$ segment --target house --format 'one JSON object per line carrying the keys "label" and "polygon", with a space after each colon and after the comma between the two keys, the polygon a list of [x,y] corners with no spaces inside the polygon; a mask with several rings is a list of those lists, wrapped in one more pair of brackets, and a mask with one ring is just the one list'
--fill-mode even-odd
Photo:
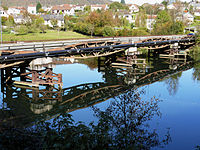
{"label": "house", "polygon": [[131,13],[135,13],[139,12],[139,7],[135,4],[130,4],[128,5],[130,12]]}
{"label": "house", "polygon": [[167,6],[167,9],[172,10],[176,9],[177,8],[173,5],[175,4],[171,4]]}
{"label": "house", "polygon": [[200,16],[200,9],[196,10],[195,9],[194,16]]}
{"label": "house", "polygon": [[165,10],[165,6],[162,4],[154,4],[158,6],[160,10]]}
{"label": "house", "polygon": [[52,10],[52,14],[57,14],[57,15],[61,14],[71,16],[75,15],[75,11],[73,7],[73,5],[69,4],[65,4],[61,5],[53,6],[51,12]]}
{"label": "house", "polygon": [[186,13],[184,13],[183,16],[183,21],[189,23],[187,24],[192,24],[190,23],[194,22],[194,16],[188,12]]}
{"label": "house", "polygon": [[52,9],[52,7],[43,6],[42,9],[46,12],[50,12]]}
{"label": "house", "polygon": [[9,7],[7,11],[8,15],[17,15],[21,14],[21,13],[26,11],[27,10],[23,7],[18,7],[12,6],[14,7]]}
{"label": "house", "polygon": [[127,18],[125,19],[129,21],[129,23],[135,23],[136,17],[136,15],[130,14],[129,11],[125,10],[119,10],[118,13],[119,18]]}
{"label": "house", "polygon": [[37,14],[36,5],[29,5],[27,9],[28,13],[36,15]]}
{"label": "house", "polygon": [[24,16],[20,14],[21,15],[13,15],[14,21],[16,24],[22,24],[27,22],[29,20],[25,18],[24,17]]}
{"label": "house", "polygon": [[109,9],[108,5],[104,4],[106,5],[91,5],[91,11],[101,10],[105,10]]}
{"label": "house", "polygon": [[189,6],[192,6],[194,10],[199,9],[200,9],[200,2],[196,1],[191,1],[193,2],[190,2]]}
{"label": "house", "polygon": [[64,24],[64,15],[61,15],[57,14],[59,15],[53,14],[48,14],[44,15],[41,15],[41,16],[44,20],[44,24],[50,26],[48,27],[53,27],[52,22],[52,20],[57,20],[57,25],[58,27],[62,27]]}
{"label": "house", "polygon": [[85,5],[73,5],[73,7],[75,11],[75,12],[80,11],[84,11],[84,8],[87,6]]}
{"label": "house", "polygon": [[151,31],[152,29],[153,31],[153,27],[156,21],[157,15],[147,15],[146,23],[147,29]]}
{"label": "house", "polygon": [[9,16],[5,10],[1,7],[0,8],[0,15],[1,17],[5,17],[8,18]]}

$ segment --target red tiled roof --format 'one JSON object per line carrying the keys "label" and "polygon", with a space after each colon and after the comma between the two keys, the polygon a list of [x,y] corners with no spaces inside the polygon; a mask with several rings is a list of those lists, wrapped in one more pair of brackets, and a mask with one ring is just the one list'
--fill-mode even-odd
{"label": "red tiled roof", "polygon": [[107,5],[91,5],[91,7],[103,7],[101,8],[105,9]]}
{"label": "red tiled roof", "polygon": [[53,5],[52,10],[71,10],[73,8],[69,5],[71,4],[62,4],[64,5],[60,5],[54,6]]}

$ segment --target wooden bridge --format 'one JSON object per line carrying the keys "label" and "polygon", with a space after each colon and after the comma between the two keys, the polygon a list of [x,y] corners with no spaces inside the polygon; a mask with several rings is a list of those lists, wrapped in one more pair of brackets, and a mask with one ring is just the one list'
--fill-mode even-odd
{"label": "wooden bridge", "polygon": [[7,51],[9,50],[2,51],[2,56],[0,56],[0,64],[7,64],[20,61],[32,60],[37,58],[50,57],[59,57],[61,56],[75,58],[81,58],[98,57],[111,55],[120,52],[124,51],[132,47],[138,47],[136,48],[145,47],[150,51],[150,50],[156,52],[160,49],[162,49],[167,46],[169,47],[171,45],[177,43],[183,46],[183,47],[187,47],[194,44],[195,42],[195,38],[193,37],[185,37],[183,38],[174,40],[172,39],[151,39],[143,41],[139,41],[134,43],[126,43],[115,41],[99,41],[83,43],[76,44],[55,49],[53,49],[46,51],[39,52],[31,51],[22,51],[24,50],[16,51]]}

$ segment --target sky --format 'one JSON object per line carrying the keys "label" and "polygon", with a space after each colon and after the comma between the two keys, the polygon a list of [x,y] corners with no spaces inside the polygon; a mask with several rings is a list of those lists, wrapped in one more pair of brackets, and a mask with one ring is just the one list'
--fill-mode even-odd
{"label": "sky", "polygon": [[[155,4],[156,3],[160,3],[164,0],[126,0],[124,1],[128,4],[132,4],[130,3],[134,4],[141,5],[145,3]],[[180,0],[183,1],[189,2],[192,0]],[[113,0],[111,1],[116,1],[121,2],[121,0]]]}

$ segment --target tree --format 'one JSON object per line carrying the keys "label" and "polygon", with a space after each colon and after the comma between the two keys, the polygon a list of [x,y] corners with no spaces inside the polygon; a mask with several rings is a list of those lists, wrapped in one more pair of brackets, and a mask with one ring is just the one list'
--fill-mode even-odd
{"label": "tree", "polygon": [[169,14],[166,10],[162,10],[164,11],[160,11],[157,16],[156,21],[156,23],[154,25],[153,33],[157,35],[161,35],[170,34],[171,31],[169,30],[171,30],[172,20]]}
{"label": "tree", "polygon": [[167,5],[168,7],[169,1],[167,0],[165,0],[161,3],[165,6],[165,10],[167,10]]}
{"label": "tree", "polygon": [[125,4],[125,0],[121,0],[121,3],[124,4]]}
{"label": "tree", "polygon": [[128,10],[129,9],[128,6],[125,5],[121,3],[117,2],[114,2],[109,5],[109,9],[116,11],[119,10],[123,10],[121,9],[125,10]]}
{"label": "tree", "polygon": [[41,3],[39,1],[36,6],[36,10],[37,14],[42,7]]}
{"label": "tree", "polygon": [[18,35],[24,35],[28,34],[29,29],[26,27],[28,26],[22,25],[18,26],[15,28],[15,32],[16,31]]}
{"label": "tree", "polygon": [[140,9],[140,11],[137,15],[136,18],[136,22],[135,23],[137,27],[141,27],[146,28],[146,20],[147,16],[144,10],[145,9]]}
{"label": "tree", "polygon": [[113,28],[109,26],[105,26],[107,27],[104,27],[103,32],[103,36],[111,36],[109,37],[114,36],[115,36],[115,32]]}

